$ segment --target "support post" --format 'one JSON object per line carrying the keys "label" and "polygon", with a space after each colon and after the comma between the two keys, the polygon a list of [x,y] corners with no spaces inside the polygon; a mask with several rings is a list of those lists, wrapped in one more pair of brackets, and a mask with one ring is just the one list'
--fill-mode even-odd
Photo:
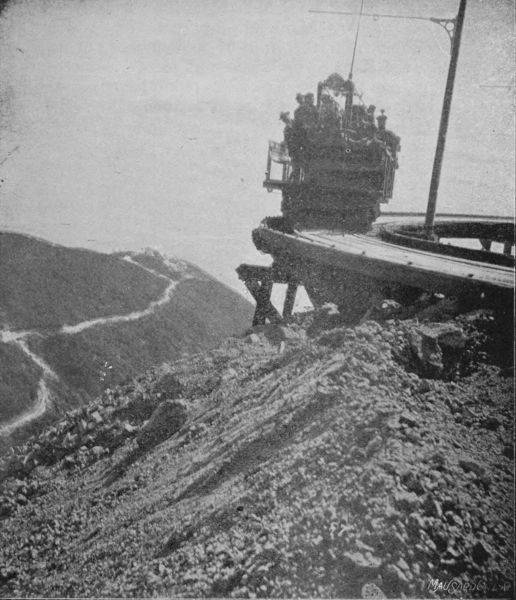
{"label": "support post", "polygon": [[[256,306],[252,326],[265,324],[267,320],[271,323],[282,323],[284,319],[291,316],[299,283],[277,266],[269,267],[245,264],[241,264],[237,269],[238,276],[244,283],[256,302]],[[274,283],[287,284],[287,291],[283,308],[283,314],[281,315],[271,302],[271,294]]]}
{"label": "support post", "polygon": [[265,281],[259,282],[255,280],[245,280],[245,285],[252,295],[256,302],[256,306],[252,324],[253,327],[257,325],[265,324],[267,319],[272,323],[278,323],[282,322],[282,317],[272,304],[270,299],[272,288],[272,281]]}
{"label": "support post", "polygon": [[271,172],[272,164],[271,155],[270,144],[269,144],[266,169],[265,178],[266,183],[270,180],[271,176]]}
{"label": "support post", "polygon": [[289,282],[287,288],[286,294],[284,302],[283,313],[283,318],[291,317],[294,305],[298,286],[297,283]]}

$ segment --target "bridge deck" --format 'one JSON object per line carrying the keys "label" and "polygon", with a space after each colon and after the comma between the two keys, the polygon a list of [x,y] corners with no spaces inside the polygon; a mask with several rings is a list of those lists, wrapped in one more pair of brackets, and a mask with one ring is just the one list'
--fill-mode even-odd
{"label": "bridge deck", "polygon": [[328,267],[352,271],[373,277],[383,281],[392,281],[429,290],[450,294],[467,291],[492,293],[498,291],[504,294],[514,291],[514,268],[490,264],[452,256],[439,255],[426,251],[399,246],[384,241],[373,235],[350,234],[323,230],[314,230],[287,234],[265,227],[254,230],[254,238],[258,248],[271,254],[278,261],[296,259],[314,261]]}

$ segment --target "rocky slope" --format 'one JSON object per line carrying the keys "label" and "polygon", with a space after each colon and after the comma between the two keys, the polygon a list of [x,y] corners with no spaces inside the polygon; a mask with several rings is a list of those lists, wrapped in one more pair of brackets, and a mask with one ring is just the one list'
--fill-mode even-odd
{"label": "rocky slope", "polygon": [[104,254],[80,249],[66,248],[23,235],[0,233],[0,278],[2,282],[0,297],[0,408],[0,423],[14,419],[38,404],[42,382],[53,398],[48,409],[50,418],[61,410],[75,406],[99,394],[107,386],[122,382],[129,376],[167,359],[178,358],[183,354],[209,348],[231,334],[243,331],[251,318],[253,307],[239,295],[192,265],[181,261],[168,259],[155,252]]}
{"label": "rocky slope", "polygon": [[1,468],[0,596],[150,596],[154,595],[256,597],[511,597],[514,571],[513,470],[513,371],[494,364],[486,340],[500,326],[486,314],[462,317],[444,324],[422,324],[414,320],[364,323],[354,328],[338,327],[316,315],[285,327],[263,326],[243,338],[232,338],[213,350],[148,371],[129,384],[109,389],[95,402],[66,414],[59,423],[4,457]]}

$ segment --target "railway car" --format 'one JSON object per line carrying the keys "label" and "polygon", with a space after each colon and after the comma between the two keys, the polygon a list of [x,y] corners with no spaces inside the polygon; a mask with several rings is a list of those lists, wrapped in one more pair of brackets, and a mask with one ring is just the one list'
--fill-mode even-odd
{"label": "railway car", "polygon": [[[514,218],[456,214],[436,215],[437,197],[466,5],[466,0],[460,0],[457,16],[452,19],[416,17],[443,26],[451,42],[451,52],[426,213],[382,213],[382,222],[374,223],[380,213],[380,205],[391,200],[401,139],[386,127],[387,117],[382,109],[377,116],[375,105],[366,106],[357,92],[352,74],[361,16],[377,16],[360,12],[350,70],[347,80],[335,72],[317,85],[317,99],[310,93],[297,95],[298,106],[293,115],[281,113],[280,118],[285,125],[283,142],[270,142],[264,186],[268,191],[280,190],[282,194],[282,216],[265,218],[252,235],[256,249],[273,257],[271,266],[242,264],[236,270],[257,303],[252,325],[281,321],[291,317],[298,287],[303,287],[315,308],[331,301],[348,322],[357,322],[385,299],[409,306],[425,295],[433,300],[448,298],[459,312],[486,307],[495,311],[512,332],[514,297]],[[274,284],[287,285],[282,314],[273,306],[270,295]],[[390,18],[408,18],[405,16],[383,15]],[[396,221],[386,222],[388,215]]]}
{"label": "railway car", "polygon": [[287,223],[294,228],[321,226],[353,232],[367,232],[380,214],[380,203],[387,203],[392,196],[395,170],[398,166],[397,156],[400,149],[400,138],[386,128],[387,117],[382,109],[378,116],[374,105],[366,106],[357,92],[353,81],[335,73],[317,85],[317,102],[312,94],[297,94],[298,105],[292,119],[289,113],[281,113],[280,118],[285,124],[283,142],[270,141],[264,187],[269,191],[276,189],[282,191],[282,213]]}

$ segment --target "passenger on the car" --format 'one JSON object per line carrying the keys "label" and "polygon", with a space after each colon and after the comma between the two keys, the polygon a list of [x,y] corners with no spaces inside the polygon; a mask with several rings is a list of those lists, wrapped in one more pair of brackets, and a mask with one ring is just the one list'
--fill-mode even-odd
{"label": "passenger on the car", "polygon": [[305,127],[309,136],[314,135],[318,125],[319,115],[317,109],[314,104],[314,94],[308,92],[305,96],[305,111],[303,114]]}
{"label": "passenger on the car", "polygon": [[295,121],[291,120],[289,112],[280,112],[280,119],[285,125],[283,132],[284,134],[284,140],[291,160],[292,168],[292,177],[295,181],[299,180],[303,161],[303,141],[304,139],[302,130],[298,127],[295,126]]}

